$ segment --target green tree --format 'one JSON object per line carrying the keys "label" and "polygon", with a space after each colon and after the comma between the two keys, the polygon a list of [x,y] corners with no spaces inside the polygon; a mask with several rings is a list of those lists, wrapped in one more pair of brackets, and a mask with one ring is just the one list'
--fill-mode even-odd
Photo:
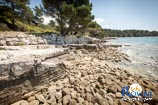
{"label": "green tree", "polygon": [[30,0],[1,0],[0,3],[0,20],[1,20],[0,22],[4,22],[5,23],[9,26],[11,26],[11,28],[15,28],[15,23],[17,19],[23,18],[24,10],[25,12],[28,7],[29,1]]}
{"label": "green tree", "polygon": [[88,27],[93,28],[101,29],[101,26],[95,21],[91,22],[88,24]]}
{"label": "green tree", "polygon": [[52,28],[53,27],[55,26],[55,23],[52,19],[49,24]]}
{"label": "green tree", "polygon": [[58,29],[62,35],[65,35],[71,32],[73,32],[84,31],[93,18],[94,18],[91,13],[92,8],[92,4],[88,1],[90,0],[42,0],[45,10],[45,12],[54,18],[55,18],[58,25]]}
{"label": "green tree", "polygon": [[[25,14],[21,17],[24,17],[22,19],[24,20],[29,24],[31,24],[34,17],[33,10],[32,12],[31,8],[27,7],[24,12],[23,14]],[[21,21],[22,21],[23,20],[21,20]]]}
{"label": "green tree", "polygon": [[35,17],[34,18],[37,23],[42,23],[44,19],[42,17],[44,14],[42,6],[41,5],[39,6],[35,6],[34,10],[35,14]]}

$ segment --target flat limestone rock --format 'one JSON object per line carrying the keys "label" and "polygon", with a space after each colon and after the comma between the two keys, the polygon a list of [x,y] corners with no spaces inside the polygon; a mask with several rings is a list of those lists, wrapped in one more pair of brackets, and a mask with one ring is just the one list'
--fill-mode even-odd
{"label": "flat limestone rock", "polygon": [[18,62],[30,62],[35,60],[33,59],[38,59],[43,60],[47,58],[50,58],[55,56],[64,54],[67,50],[66,48],[55,48],[55,46],[50,46],[52,45],[48,46],[49,45],[45,46],[26,46],[18,47],[20,46],[9,47],[7,46],[2,48],[5,48],[5,50],[0,51],[0,64],[6,64]]}

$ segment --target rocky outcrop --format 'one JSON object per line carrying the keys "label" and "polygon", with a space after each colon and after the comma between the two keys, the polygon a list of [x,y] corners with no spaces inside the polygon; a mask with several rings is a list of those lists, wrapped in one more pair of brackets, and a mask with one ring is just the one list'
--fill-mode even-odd
{"label": "rocky outcrop", "polygon": [[15,46],[30,45],[45,44],[48,42],[44,39],[43,39],[40,37],[33,35],[28,35],[24,33],[20,32],[1,32],[0,35],[0,46]]}
{"label": "rocky outcrop", "polygon": [[100,40],[99,39],[88,37],[83,37],[69,36],[63,37],[62,35],[52,34],[54,33],[49,34],[37,35],[28,34],[20,32],[1,32],[0,35],[0,46],[14,46],[31,45],[52,44],[62,45],[65,44],[82,44],[95,43]]}
{"label": "rocky outcrop", "polygon": [[[30,92],[28,91],[33,91],[37,86],[41,86],[42,84],[46,84],[50,82],[51,81],[55,81],[59,79],[64,77],[65,75],[65,70],[64,66],[60,64],[56,65],[47,65],[46,63],[44,64],[36,64],[18,63],[14,63],[16,64],[12,64],[5,66],[7,65],[1,65],[1,67],[5,67],[3,66],[7,67],[4,69],[7,70],[0,75],[4,77],[5,74],[7,78],[1,78],[0,83],[0,104],[3,105],[7,105],[20,99],[24,94]],[[4,70],[2,68],[0,69]]]}
{"label": "rocky outcrop", "polygon": [[68,49],[66,48],[57,48],[53,45],[34,45],[32,46],[4,46],[0,47],[1,48],[5,49],[6,50],[1,50],[0,53],[0,64],[5,64],[19,62],[32,62],[36,59],[43,61],[52,57],[54,57],[65,54],[66,52],[67,54]]}
{"label": "rocky outcrop", "polygon": [[67,49],[60,48],[56,48],[51,46],[38,46],[38,49],[36,48],[37,46],[33,46],[29,48],[29,47],[24,46],[22,47],[15,47],[10,49],[10,47],[6,47],[6,50],[0,52],[0,55],[4,56],[8,54],[9,53],[13,56],[9,57],[11,58],[7,57],[7,59],[1,59],[0,64],[0,105],[8,105],[22,98],[22,96],[26,93],[35,89],[37,88],[35,87],[41,86],[48,83],[52,81],[55,81],[59,79],[64,77],[66,74],[64,65],[59,62],[52,62],[52,63],[45,61],[48,59],[63,55],[67,53]]}
{"label": "rocky outcrop", "polygon": [[122,46],[120,45],[108,45],[101,43],[97,43],[99,44],[72,44],[64,45],[64,47],[70,47],[71,49],[75,48],[76,49],[80,49],[93,50],[98,50],[102,48],[107,48],[112,47],[117,48]]}
{"label": "rocky outcrop", "polygon": [[[117,63],[126,60],[125,57],[128,57],[124,55],[123,55],[119,52],[118,52],[116,48],[110,48],[110,47],[103,50],[98,51],[97,53],[94,49],[94,51],[90,51],[83,49],[71,51],[70,53],[60,58],[57,59],[59,59],[64,58],[65,59],[62,64],[65,66],[66,76],[66,77],[62,79],[55,82],[52,82],[47,85],[43,87],[38,92],[31,94],[29,93],[23,96],[26,96],[20,101],[12,105],[20,105],[19,102],[23,102],[32,105],[33,102],[36,105],[41,105],[39,104],[46,105],[129,105],[133,104],[138,105],[157,105],[156,100],[158,99],[154,98],[158,96],[157,89],[158,89],[158,85],[157,83],[150,80],[144,79],[143,77],[129,73],[128,71],[114,66]],[[122,98],[121,91],[122,87],[133,84],[134,83],[138,83],[142,86],[143,90],[152,90],[153,94],[153,99],[155,100],[151,101],[140,102],[138,101],[124,101],[120,98]],[[115,60],[117,57],[118,61],[116,63]]]}

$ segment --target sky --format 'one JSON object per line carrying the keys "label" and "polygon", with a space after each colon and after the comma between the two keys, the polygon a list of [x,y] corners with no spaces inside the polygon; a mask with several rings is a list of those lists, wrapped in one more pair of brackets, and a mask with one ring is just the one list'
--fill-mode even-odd
{"label": "sky", "polygon": [[[122,29],[120,30],[129,29],[135,29],[148,30],[152,31],[154,30],[158,31],[158,0],[91,0],[93,7],[92,13],[95,17],[95,21],[97,21],[103,28],[114,29]],[[31,0],[31,5],[32,9],[35,5],[39,5],[41,2],[41,0]],[[48,23],[51,18],[49,17],[45,17],[45,24]]]}

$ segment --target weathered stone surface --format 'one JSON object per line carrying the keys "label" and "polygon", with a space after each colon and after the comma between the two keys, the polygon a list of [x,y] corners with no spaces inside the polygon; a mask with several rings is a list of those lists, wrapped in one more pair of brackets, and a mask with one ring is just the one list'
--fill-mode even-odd
{"label": "weathered stone surface", "polygon": [[36,94],[35,96],[38,101],[39,99],[39,102],[45,103],[46,101],[46,100],[42,94]]}
{"label": "weathered stone surface", "polygon": [[6,32],[1,32],[0,35],[0,39],[2,39],[2,41],[0,41],[0,46],[8,45],[8,46],[29,45],[46,44],[61,44],[59,45],[68,44],[82,44],[95,43],[99,41],[100,41],[100,40],[96,38],[86,37],[81,37],[77,38],[76,36],[69,36],[71,35],[64,37],[60,35],[52,34],[37,35],[39,36],[29,34],[28,36],[27,34],[20,32],[10,32],[4,33]]}
{"label": "weathered stone surface", "polygon": [[123,95],[119,92],[116,93],[116,98],[121,98],[122,96]]}
{"label": "weathered stone surface", "polygon": [[29,105],[39,105],[39,101],[38,100],[34,100],[30,102]]}
{"label": "weathered stone surface", "polygon": [[62,92],[62,94],[63,96],[68,95],[70,95],[70,89],[68,88],[64,88]]}
{"label": "weathered stone surface", "polygon": [[130,105],[130,103],[128,103],[122,100],[119,100],[119,105]]}
{"label": "weathered stone surface", "polygon": [[[77,101],[73,99],[71,99],[69,105],[77,105]],[[86,105],[86,104],[85,103],[85,105]]]}
{"label": "weathered stone surface", "polygon": [[107,100],[102,97],[101,95],[97,94],[96,95],[96,100],[99,105],[108,105],[108,104]]}
{"label": "weathered stone surface", "polygon": [[29,103],[27,101],[23,100],[17,102],[13,104],[10,105],[29,105]]}
{"label": "weathered stone surface", "polygon": [[36,94],[34,93],[36,92],[32,91],[28,93],[23,96],[23,98],[27,99],[33,96],[34,95]]}
{"label": "weathered stone surface", "polygon": [[35,96],[32,96],[27,99],[29,103],[30,102],[31,102],[35,100]]}
{"label": "weathered stone surface", "polygon": [[71,96],[69,95],[67,95],[63,97],[63,105],[67,105],[69,102],[70,104]]}
{"label": "weathered stone surface", "polygon": [[62,97],[62,93],[60,92],[56,92],[55,95],[56,99],[60,100]]}
{"label": "weathered stone surface", "polygon": [[0,46],[6,46],[6,41],[4,39],[0,39]]}
{"label": "weathered stone surface", "polygon": [[[114,48],[108,48],[101,50],[101,49],[95,53],[96,49],[91,51],[87,50],[88,54],[82,53],[82,51],[80,50],[71,50],[70,53],[54,59],[50,59],[46,61],[45,62],[46,66],[51,63],[53,64],[57,62],[62,61],[63,62],[61,68],[57,70],[63,69],[62,68],[62,66],[65,70],[66,74],[65,78],[60,79],[56,81],[54,81],[47,83],[46,82],[47,86],[43,86],[38,93],[43,95],[46,101],[45,103],[41,102],[40,104],[44,104],[63,105],[63,104],[68,105],[130,105],[133,103],[131,102],[126,102],[120,99],[122,98],[121,92],[121,88],[127,85],[131,85],[134,82],[139,80],[140,85],[147,88],[147,85],[149,85],[153,84],[153,92],[155,96],[158,96],[157,92],[157,83],[146,83],[144,78],[141,77],[141,78],[136,75],[133,75],[129,73],[129,72],[117,67],[117,65],[115,68],[116,61],[115,63],[115,58],[122,60],[124,56]],[[44,69],[40,68],[41,73],[42,72],[47,71]],[[153,104],[157,100],[152,100],[154,101],[148,102]],[[72,57],[74,59],[68,59]],[[140,101],[139,104],[142,105]],[[66,60],[66,62],[64,61],[62,60]]]}
{"label": "weathered stone surface", "polygon": [[81,97],[78,97],[77,100],[77,102],[82,104],[84,101],[85,100]]}

